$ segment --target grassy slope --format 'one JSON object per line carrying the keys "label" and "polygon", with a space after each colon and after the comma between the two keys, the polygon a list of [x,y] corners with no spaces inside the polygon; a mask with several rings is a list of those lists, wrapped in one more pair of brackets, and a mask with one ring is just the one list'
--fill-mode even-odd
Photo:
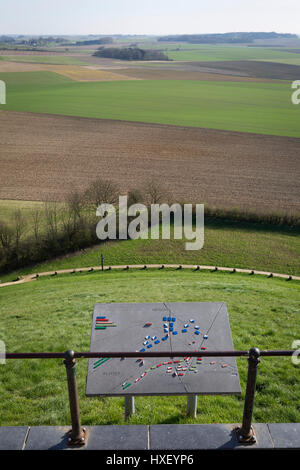
{"label": "grassy slope", "polygon": [[[241,275],[182,272],[174,271],[114,272],[68,275],[42,279],[32,283],[0,289],[0,334],[9,351],[61,351],[71,348],[78,350],[89,350],[91,312],[95,302],[215,301],[225,301],[228,308],[235,349],[247,349],[254,345],[263,349],[290,349],[292,341],[300,335],[298,318],[300,295],[299,284],[276,279],[266,279]],[[70,423],[64,367],[61,360],[42,361],[36,360],[24,361],[19,360],[10,362],[0,368],[0,390],[1,396],[0,425],[57,425]],[[263,360],[259,368],[254,418],[258,422],[300,422],[299,402],[300,394],[298,383],[299,367],[292,365],[290,359],[268,359]],[[80,360],[77,371],[82,419],[85,424],[123,424],[124,404],[122,398],[102,399],[84,397],[87,360]],[[182,397],[146,397],[136,399],[137,414],[131,418],[130,423],[145,424],[194,422],[185,416],[186,400]],[[200,397],[196,422],[241,422],[247,365],[246,359],[239,359],[238,364],[243,392],[242,396]]]}
{"label": "grassy slope", "polygon": [[76,83],[50,72],[25,72],[23,73],[1,73],[0,78],[7,83],[7,102],[6,109],[88,117],[171,124],[277,135],[300,137],[300,124],[297,107],[292,105],[290,84],[272,83],[254,83],[208,82],[176,80],[121,82]]}
{"label": "grassy slope", "polygon": [[297,275],[300,275],[300,241],[299,232],[290,229],[262,226],[258,224],[215,222],[206,221],[205,230],[205,240],[203,249],[199,251],[186,251],[184,241],[178,240],[142,240],[112,241],[100,244],[84,251],[49,261],[1,276],[2,282],[15,279],[17,275],[83,267],[97,266],[101,264],[99,253],[103,253],[105,265],[136,264],[175,264],[173,263],[212,265],[253,269]]}

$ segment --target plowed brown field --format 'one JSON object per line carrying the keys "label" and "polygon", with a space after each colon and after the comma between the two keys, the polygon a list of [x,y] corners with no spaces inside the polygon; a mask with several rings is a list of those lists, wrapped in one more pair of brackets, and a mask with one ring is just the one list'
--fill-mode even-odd
{"label": "plowed brown field", "polygon": [[42,200],[49,198],[62,200],[72,188],[83,188],[98,175],[118,182],[123,192],[142,185],[151,178],[161,182],[173,195],[173,200],[183,200],[227,207],[239,207],[265,211],[286,210],[300,213],[300,139],[183,127],[48,115],[2,111],[0,115],[0,199]]}

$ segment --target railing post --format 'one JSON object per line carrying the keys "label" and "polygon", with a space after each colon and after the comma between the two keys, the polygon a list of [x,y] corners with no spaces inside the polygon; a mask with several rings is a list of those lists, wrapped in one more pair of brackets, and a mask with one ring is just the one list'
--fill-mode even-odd
{"label": "railing post", "polygon": [[260,361],[260,350],[256,348],[251,348],[249,352],[248,365],[248,372],[246,392],[244,407],[244,411],[243,418],[242,427],[237,429],[239,442],[252,444],[256,442],[254,431],[252,425],[252,417],[253,413],[254,401],[256,386],[257,373],[258,365]]}
{"label": "railing post", "polygon": [[135,405],[134,396],[129,395],[125,395],[125,418],[126,420],[130,418],[130,416],[134,414],[135,412]]}
{"label": "railing post", "polygon": [[79,403],[77,386],[76,371],[76,360],[74,357],[74,351],[69,350],[65,352],[65,358],[64,363],[66,367],[70,408],[72,428],[69,433],[68,442],[69,445],[81,446],[86,444],[86,429],[81,427],[80,418]]}
{"label": "railing post", "polygon": [[188,395],[187,398],[187,414],[189,417],[196,418],[197,416],[197,395]]}

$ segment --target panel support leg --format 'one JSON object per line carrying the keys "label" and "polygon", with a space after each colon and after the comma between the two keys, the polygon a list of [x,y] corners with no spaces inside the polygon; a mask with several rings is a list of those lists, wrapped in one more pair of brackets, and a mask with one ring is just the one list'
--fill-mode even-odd
{"label": "panel support leg", "polygon": [[131,415],[135,413],[135,409],[134,396],[126,395],[125,398],[125,419],[128,419]]}
{"label": "panel support leg", "polygon": [[188,395],[187,398],[187,415],[193,418],[196,418],[197,414],[197,395]]}

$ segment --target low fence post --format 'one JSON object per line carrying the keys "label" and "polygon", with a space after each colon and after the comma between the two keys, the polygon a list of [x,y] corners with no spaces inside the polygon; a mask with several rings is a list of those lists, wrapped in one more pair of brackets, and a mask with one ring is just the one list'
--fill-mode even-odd
{"label": "low fence post", "polygon": [[69,433],[68,441],[68,445],[79,446],[85,445],[86,441],[86,428],[81,428],[80,417],[79,404],[77,384],[76,373],[76,360],[74,356],[74,351],[69,350],[65,352],[65,358],[64,363],[66,367],[70,408],[72,428]]}
{"label": "low fence post", "polygon": [[252,425],[252,419],[254,403],[258,365],[260,361],[260,350],[256,348],[251,348],[249,352],[248,365],[248,371],[246,392],[243,417],[242,427],[237,429],[238,436],[239,442],[243,443],[254,444],[256,440],[254,432]]}

